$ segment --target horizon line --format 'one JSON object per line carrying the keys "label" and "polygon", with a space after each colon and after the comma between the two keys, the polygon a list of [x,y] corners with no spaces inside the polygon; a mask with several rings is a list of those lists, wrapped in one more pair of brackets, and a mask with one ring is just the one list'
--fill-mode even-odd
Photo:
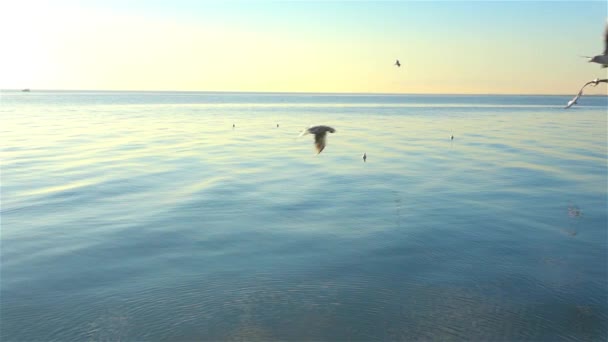
{"label": "horizon line", "polygon": [[[137,92],[152,93],[156,92],[175,93],[227,93],[240,94],[244,93],[257,94],[298,94],[331,95],[352,95],[385,96],[422,95],[443,95],[466,96],[571,96],[572,93],[520,93],[401,93],[379,92],[321,92],[299,91],[236,91],[232,90],[228,91],[224,90],[152,90],[106,89],[39,89],[36,91],[49,92]],[[27,92],[32,92],[34,88],[15,88],[10,89],[0,89],[0,92],[23,92],[27,89]],[[604,94],[585,94],[585,96],[600,96],[608,97],[608,93]]]}

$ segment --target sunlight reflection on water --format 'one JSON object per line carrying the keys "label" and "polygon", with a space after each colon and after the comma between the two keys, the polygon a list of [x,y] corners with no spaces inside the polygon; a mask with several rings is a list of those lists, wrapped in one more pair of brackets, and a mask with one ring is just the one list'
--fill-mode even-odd
{"label": "sunlight reflection on water", "polygon": [[[606,251],[607,232],[606,119],[603,101],[569,112],[553,107],[563,98],[524,98],[525,105],[516,105],[517,97],[429,98],[411,106],[391,97],[347,97],[283,96],[283,102],[259,103],[277,99],[247,94],[239,104],[196,103],[196,95],[163,98],[171,103],[146,103],[153,95],[121,94],[123,100],[109,100],[102,94],[46,94],[37,105],[18,93],[2,105],[2,245],[1,314],[3,340],[277,340],[400,340],[532,340],[585,339],[600,340],[607,336]],[[315,155],[312,136],[298,137],[299,132],[313,123],[336,127],[321,155]]]}

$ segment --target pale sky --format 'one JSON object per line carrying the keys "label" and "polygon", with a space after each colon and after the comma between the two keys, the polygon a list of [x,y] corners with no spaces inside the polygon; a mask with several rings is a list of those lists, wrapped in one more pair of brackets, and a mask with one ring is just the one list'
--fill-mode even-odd
{"label": "pale sky", "polygon": [[[574,94],[582,84],[597,77],[608,78],[607,70],[579,56],[601,54],[604,49],[603,36],[608,8],[606,1],[529,2],[451,1],[334,2],[290,1],[140,1],[90,0],[20,1],[0,0],[0,89],[136,90],[402,93],[509,94]],[[606,94],[606,84],[590,89],[585,93]],[[394,67],[395,58],[401,60],[402,68]]]}

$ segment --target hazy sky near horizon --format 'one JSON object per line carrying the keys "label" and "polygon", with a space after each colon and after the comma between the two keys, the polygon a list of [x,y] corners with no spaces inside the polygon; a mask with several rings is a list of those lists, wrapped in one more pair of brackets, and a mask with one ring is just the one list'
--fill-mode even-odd
{"label": "hazy sky near horizon", "polygon": [[[299,2],[271,1],[153,1],[75,0],[31,1],[3,1],[0,5],[0,88],[133,90],[238,91],[415,93],[574,94],[585,81],[608,77],[607,71],[579,56],[603,53],[603,35],[608,10],[606,1],[531,2],[527,1],[416,1]],[[606,85],[601,85],[585,93],[606,94]],[[401,69],[392,65],[397,58],[402,62]]]}

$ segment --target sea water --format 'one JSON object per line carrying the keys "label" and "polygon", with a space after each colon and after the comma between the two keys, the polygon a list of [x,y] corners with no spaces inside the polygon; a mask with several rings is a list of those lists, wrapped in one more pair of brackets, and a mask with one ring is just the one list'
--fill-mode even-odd
{"label": "sea water", "polygon": [[[0,95],[1,173],[1,217],[0,340],[9,341],[366,340],[535,340],[606,340],[608,334],[607,97],[586,96],[570,109],[563,109],[570,96],[489,96],[162,92],[79,92],[34,90],[28,93],[4,91]],[[336,128],[323,152],[317,156],[312,135],[298,136],[302,130],[318,123]]]}

